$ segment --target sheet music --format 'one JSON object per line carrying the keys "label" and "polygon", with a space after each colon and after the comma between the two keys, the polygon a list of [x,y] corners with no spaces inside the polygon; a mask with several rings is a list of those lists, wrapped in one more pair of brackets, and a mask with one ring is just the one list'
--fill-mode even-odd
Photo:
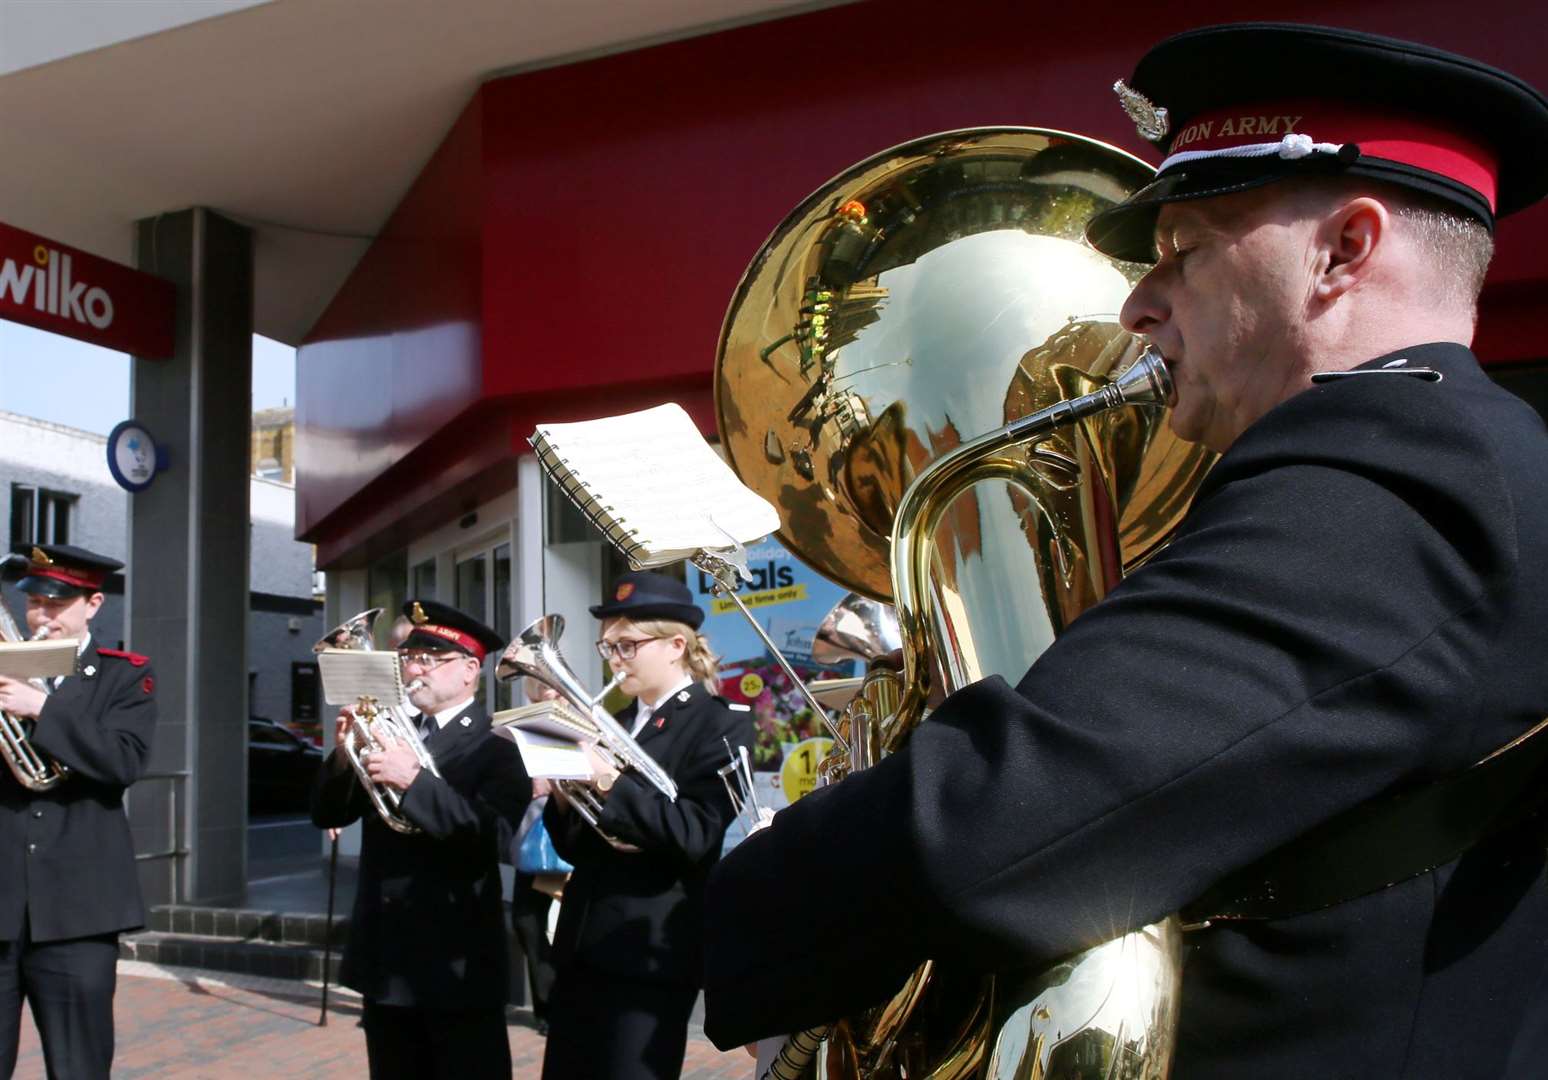
{"label": "sheet music", "polygon": [[362,697],[371,696],[381,707],[396,707],[403,700],[404,692],[397,652],[390,651],[372,651],[348,649],[327,649],[318,654],[320,675],[323,685],[325,701],[331,705],[353,705]]}
{"label": "sheet music", "polygon": [[579,739],[597,740],[598,734],[595,724],[580,716],[564,701],[544,700],[495,713],[490,720],[496,729],[508,726],[573,742]]}
{"label": "sheet music", "polygon": [[645,549],[645,566],[675,561],[702,549],[728,548],[728,537],[746,544],[777,530],[781,524],[775,507],[744,485],[704,438],[686,412],[673,402],[650,409],[586,422],[539,425],[536,436],[554,451],[561,469],[577,480],[596,506],[581,509],[617,522],[633,533],[635,542]]}
{"label": "sheet music", "polygon": [[80,644],[77,638],[63,638],[16,642],[0,642],[0,676],[21,679],[46,678],[71,675],[75,673]]}
{"label": "sheet music", "polygon": [[587,780],[593,775],[587,756],[578,742],[536,733],[507,725],[494,730],[513,741],[517,747],[529,777],[563,780]]}

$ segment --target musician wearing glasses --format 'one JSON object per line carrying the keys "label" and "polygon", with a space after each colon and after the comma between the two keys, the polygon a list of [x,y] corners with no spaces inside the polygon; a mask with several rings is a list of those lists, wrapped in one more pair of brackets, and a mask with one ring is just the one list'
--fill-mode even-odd
{"label": "musician wearing glasses", "polygon": [[145,772],[156,724],[155,677],[146,656],[103,647],[90,630],[108,578],[122,563],[69,544],[30,547],[18,588],[27,595],[26,635],[38,640],[74,638],[79,641],[75,674],[34,682],[0,677],[0,708],[19,724],[49,775],[26,782],[0,768],[0,1062],[0,1076],[10,1076],[15,1066],[23,1000],[28,1004],[38,1028],[49,1077],[107,1078],[114,1053],[113,1005],[119,932],[143,926],[144,914],[128,824],[122,808],[123,793]]}
{"label": "musician wearing glasses", "polygon": [[[493,630],[454,608],[425,599],[404,605],[413,627],[397,652],[410,702],[419,712],[420,735],[436,771],[425,768],[413,750],[400,743],[368,758],[367,769],[373,781],[401,794],[399,809],[414,833],[397,832],[381,820],[343,751],[336,746],[322,766],[312,791],[312,819],[319,828],[338,828],[363,820],[358,883],[340,980],[364,995],[363,1018],[371,1078],[509,1077],[511,1065],[506,1019],[509,956],[498,865],[502,818],[509,830],[519,826],[532,786],[512,743],[491,734],[488,715],[474,699],[484,658],[504,645]],[[335,742],[347,735],[349,716],[340,714]]]}
{"label": "musician wearing glasses", "polygon": [[[1544,1058],[1514,1044],[1543,1014],[1548,978],[1544,734],[1531,734],[1548,711],[1548,435],[1532,407],[1493,383],[1470,351],[1496,218],[1536,204],[1548,190],[1548,99],[1510,74],[1418,44],[1325,28],[1248,23],[1186,32],[1153,48],[1119,89],[1126,109],[1165,158],[1157,180],[1091,218],[1086,240],[1113,258],[1153,264],[1123,305],[1121,321],[1160,351],[1178,391],[1172,430],[1221,453],[1170,543],[1072,623],[1014,686],[996,675],[949,695],[899,752],[785,809],[717,868],[708,903],[706,1032],[722,1047],[816,1027],[889,999],[926,958],[971,974],[997,973],[995,1009],[1024,974],[1180,911],[1185,930],[1174,1078],[1543,1076]],[[812,889],[823,899],[820,924],[801,937],[767,934],[763,914],[807,903]],[[1143,1017],[1135,1017],[1090,1074],[1126,1073]],[[1062,1043],[1106,1004],[1089,1003],[1040,1049]]]}
{"label": "musician wearing glasses", "polygon": [[575,867],[561,904],[553,955],[557,973],[549,1003],[549,1033],[542,1075],[547,1079],[678,1076],[682,1067],[689,1017],[701,986],[703,893],[707,873],[718,859],[733,809],[717,770],[727,762],[727,744],[752,746],[751,714],[731,709],[717,694],[717,661],[699,630],[705,616],[684,584],[663,575],[644,572],[622,575],[605,602],[589,609],[602,623],[597,650],[622,677],[620,688],[635,699],[614,715],[644,751],[664,768],[679,789],[675,803],[643,779],[602,766],[592,784],[605,801],[597,826],[602,832],[639,850],[621,852],[588,826],[555,789],[544,818],[558,853]]}

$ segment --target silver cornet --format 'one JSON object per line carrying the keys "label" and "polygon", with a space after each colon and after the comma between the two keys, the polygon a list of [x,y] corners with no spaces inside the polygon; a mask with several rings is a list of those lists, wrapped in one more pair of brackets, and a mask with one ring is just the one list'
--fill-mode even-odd
{"label": "silver cornet", "polygon": [[[369,775],[367,764],[372,754],[383,752],[394,743],[404,743],[413,751],[421,766],[439,779],[440,774],[416,727],[398,703],[384,703],[363,696],[354,705],[349,728],[340,745],[382,820],[390,828],[407,836],[422,832],[401,813],[401,792],[375,781]],[[319,640],[313,647],[314,654],[333,649],[376,651],[371,627],[383,609],[373,608],[356,615]],[[405,689],[405,697],[424,684],[417,679]]]}
{"label": "silver cornet", "polygon": [[[557,643],[563,631],[564,617],[551,613],[534,621],[506,648],[496,667],[496,678],[504,682],[520,677],[531,677],[558,692],[563,700],[593,722],[599,735],[595,750],[615,769],[632,769],[674,802],[678,791],[671,777],[653,760],[599,703],[623,677],[618,674],[597,696],[590,695],[558,650]],[[599,824],[603,803],[589,786],[577,781],[554,780],[555,785],[581,816],[609,845],[620,851],[632,852],[640,849],[605,832]]]}
{"label": "silver cornet", "polygon": [[[31,791],[42,792],[50,790],[68,776],[68,768],[41,754],[30,742],[25,723],[22,719],[0,711],[0,754],[17,781]],[[13,643],[25,640],[37,641],[47,636],[47,628],[41,628],[29,639],[23,638],[21,631],[4,602],[0,599],[0,640]],[[51,693],[49,683],[43,679],[30,679],[30,683],[47,695]],[[0,561],[0,565],[21,557],[10,555]]]}

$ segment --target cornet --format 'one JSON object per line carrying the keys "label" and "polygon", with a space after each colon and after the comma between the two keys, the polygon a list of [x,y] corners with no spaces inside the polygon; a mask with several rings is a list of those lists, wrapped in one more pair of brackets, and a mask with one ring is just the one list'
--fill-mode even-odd
{"label": "cornet", "polygon": [[[50,790],[68,776],[68,769],[51,758],[46,758],[31,746],[24,721],[0,711],[0,750],[8,767],[19,783],[31,791],[42,792]],[[0,640],[13,643],[25,640],[42,640],[48,633],[47,628],[41,628],[29,639],[24,639],[18,626],[6,605],[0,599]],[[46,679],[33,679],[28,681],[46,695],[52,692]],[[12,555],[0,562],[7,562],[20,557]]]}
{"label": "cornet", "polygon": [[[340,745],[384,823],[393,830],[406,835],[418,835],[422,830],[408,821],[401,811],[401,792],[371,779],[367,767],[370,755],[384,751],[393,743],[404,743],[412,750],[422,767],[438,778],[440,774],[417,730],[398,703],[382,703],[364,696],[355,703],[348,731]],[[319,640],[313,647],[314,654],[333,649],[375,651],[371,627],[383,609],[373,608],[356,615]],[[422,687],[423,681],[417,679],[405,689],[405,696]]]}
{"label": "cornet", "polygon": [[[564,617],[552,613],[534,621],[506,648],[496,667],[496,678],[502,681],[529,676],[558,692],[563,700],[591,720],[598,730],[597,752],[612,768],[634,770],[670,799],[676,800],[677,786],[655,760],[651,758],[599,703],[623,677],[618,675],[595,697],[587,693],[582,683],[559,652],[556,644],[563,631]],[[605,832],[599,825],[603,804],[590,787],[577,781],[558,780],[553,782],[579,814],[609,845],[619,851],[634,852],[640,849]]]}

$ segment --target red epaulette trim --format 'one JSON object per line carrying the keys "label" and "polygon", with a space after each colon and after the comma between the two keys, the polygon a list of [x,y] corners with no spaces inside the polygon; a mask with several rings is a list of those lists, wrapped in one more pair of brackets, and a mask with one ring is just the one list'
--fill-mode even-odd
{"label": "red epaulette trim", "polygon": [[145,666],[149,661],[149,656],[132,652],[99,647],[98,651],[100,655],[125,659],[132,665],[136,667]]}

